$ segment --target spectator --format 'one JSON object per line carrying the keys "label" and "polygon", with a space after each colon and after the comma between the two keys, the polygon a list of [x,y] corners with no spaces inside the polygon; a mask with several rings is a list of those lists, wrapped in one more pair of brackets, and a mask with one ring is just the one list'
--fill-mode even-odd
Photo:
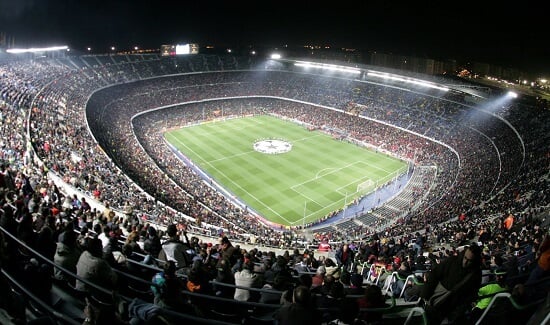
{"label": "spectator", "polygon": [[312,277],[312,288],[319,288],[323,283],[326,271],[326,269],[324,265],[320,265],[316,270],[316,274]]}
{"label": "spectator", "polygon": [[529,277],[525,285],[529,285],[534,283],[543,278],[550,275],[550,235],[546,234],[544,241],[540,245],[536,252],[536,264],[530,272]]}
{"label": "spectator", "polygon": [[504,262],[505,262],[502,256],[503,255],[492,255],[490,259],[490,268],[492,271],[496,271],[496,270],[501,268],[504,267]]}
{"label": "spectator", "polygon": [[286,277],[278,274],[275,278],[273,285],[267,283],[262,287],[263,291],[259,294],[261,295],[259,302],[269,304],[279,304],[281,299],[281,295],[282,295],[284,291],[289,289],[290,279]]}
{"label": "spectator", "polygon": [[287,277],[291,277],[292,275],[289,268],[287,264],[287,260],[282,256],[280,255],[276,257],[275,263],[272,264],[271,268],[267,269],[264,274],[264,280],[269,283],[273,283],[276,276],[279,275],[283,275]]}
{"label": "spectator", "polygon": [[424,241],[424,237],[418,232],[416,232],[415,237],[415,241],[413,247],[416,256],[418,256],[422,255],[423,251]]}
{"label": "spectator", "polygon": [[[316,301],[318,308],[322,314],[322,321],[327,322],[331,321],[335,319],[342,319],[342,314],[344,311],[348,312],[346,307],[348,303],[345,298],[346,295],[344,286],[341,282],[337,281],[333,283],[333,284],[328,294],[320,296]],[[352,316],[355,318],[355,315]]]}
{"label": "spectator", "polygon": [[[84,252],[80,256],[76,266],[78,276],[95,284],[104,288],[115,288],[117,281],[117,275],[112,269],[108,262],[103,259],[103,251],[100,239],[89,239]],[[83,291],[93,291],[86,284],[81,281],[77,280],[76,285],[76,289]]]}
{"label": "spectator", "polygon": [[162,249],[162,247],[161,242],[156,229],[151,225],[150,224],[147,228],[147,233],[146,238],[143,245],[143,249],[145,253],[151,256],[155,259],[159,257],[159,254]]}
{"label": "spectator", "polygon": [[35,249],[46,258],[50,261],[53,261],[56,251],[56,240],[54,237],[52,229],[48,226],[44,226],[38,233],[36,240],[36,245]]}
{"label": "spectator", "polygon": [[98,233],[96,230],[97,238],[100,239],[102,243],[102,247],[105,248],[109,243],[110,234],[111,230],[111,227],[105,224],[99,224],[100,228],[100,230]]}
{"label": "spectator", "polygon": [[507,217],[505,218],[503,222],[503,226],[507,231],[511,231],[512,228],[514,223],[515,219],[512,213],[509,213]]}
{"label": "spectator", "polygon": [[321,319],[318,312],[312,303],[310,290],[304,286],[299,286],[294,289],[291,304],[283,306],[275,313],[274,318],[277,324],[282,325],[301,325],[310,324],[312,325],[321,324]]}
{"label": "spectator", "polygon": [[189,248],[189,245],[184,244],[183,242],[179,240],[176,225],[172,224],[167,227],[168,240],[162,243],[162,249],[159,254],[159,259],[165,261],[172,261],[176,262],[176,268],[182,268],[190,265],[190,262],[187,257],[186,252]]}
{"label": "spectator", "polygon": [[415,277],[413,280],[409,280],[407,284],[406,282],[406,287],[403,295],[403,299],[408,302],[417,301],[420,299],[421,293],[423,289],[423,286],[427,279],[427,272],[422,272],[422,276],[415,275]]}
{"label": "spectator", "polygon": [[338,266],[348,271],[351,271],[351,269],[354,259],[354,252],[350,249],[349,248],[349,244],[345,243],[346,244],[343,244],[341,248],[339,248],[335,254],[335,258],[337,262]]}
{"label": "spectator", "polygon": [[108,223],[113,221],[113,219],[114,215],[110,215],[112,214],[110,213],[114,211],[111,209],[110,204],[109,202],[105,202],[103,211],[102,211],[100,216],[104,222]]}
{"label": "spectator", "polygon": [[327,257],[325,260],[325,269],[326,273],[325,276],[330,275],[332,276],[339,272],[339,269],[333,259]]}
{"label": "spectator", "polygon": [[[73,231],[72,227],[68,227],[62,234],[59,241],[56,245],[57,245],[55,254],[54,259],[54,263],[58,265],[71,272],[76,273],[77,269],[76,268],[81,252],[77,245],[76,237],[76,233]],[[54,274],[55,279],[63,281],[69,281],[74,282],[74,277],[55,267]],[[76,283],[72,283],[73,286]]]}
{"label": "spectator", "polygon": [[109,236],[108,244],[103,248],[103,258],[113,267],[118,267],[126,263],[126,258],[122,252],[122,248],[116,236]]}
{"label": "spectator", "polygon": [[132,231],[127,235],[126,240],[124,244],[124,246],[129,246],[131,247],[131,251],[136,253],[143,254],[145,253],[140,246],[138,241],[139,239],[139,235],[137,231]]}
{"label": "spectator", "polygon": [[206,294],[211,294],[212,290],[211,286],[209,282],[210,280],[209,275],[206,270],[201,260],[195,260],[192,265],[188,272],[186,287],[190,292]]}
{"label": "spectator", "polygon": [[490,303],[494,295],[500,292],[508,291],[506,284],[506,270],[502,268],[494,271],[495,278],[495,282],[487,284],[483,286],[478,290],[478,294],[479,298],[472,310],[470,318],[474,322],[476,322]]}
{"label": "spectator", "polygon": [[214,285],[215,295],[220,297],[227,298],[233,298],[235,293],[235,288],[231,286],[221,285],[216,285],[215,283],[227,284],[231,285],[235,285],[235,279],[233,274],[231,271],[229,260],[223,259],[218,262],[217,268],[217,274]]}
{"label": "spectator", "polygon": [[[235,280],[235,284],[238,286],[250,288],[261,288],[263,281],[260,276],[254,273],[253,270],[254,265],[251,261],[247,261],[242,263],[242,270],[237,272],[234,274]],[[235,290],[234,299],[240,301],[259,301],[259,292],[252,292],[246,289],[236,288]]]}
{"label": "spectator", "polygon": [[396,275],[393,283],[392,284],[392,294],[395,298],[400,296],[402,291],[406,284],[405,282],[408,276],[412,274],[409,264],[407,261],[403,261],[400,265]]}
{"label": "spectator", "polygon": [[363,278],[360,274],[356,273],[352,273],[350,276],[350,285],[346,290],[346,295],[362,295],[364,292],[363,282]]}
{"label": "spectator", "polygon": [[525,283],[519,283],[514,286],[513,291],[518,293],[518,299],[520,299],[526,303],[536,301],[543,298],[548,293],[547,290],[541,290],[540,281],[550,275],[550,235],[545,235],[545,238],[537,250],[535,256],[536,262],[533,268],[529,271],[528,278]]}
{"label": "spectator", "polygon": [[[426,312],[428,317],[434,324],[438,324],[446,318],[453,321],[465,315],[466,310],[470,308],[470,304],[477,296],[478,289],[481,283],[481,249],[477,244],[473,243],[455,256],[450,256],[432,269],[428,276],[421,295],[426,300]],[[438,285],[451,292],[447,299],[436,306],[430,304],[430,300],[436,291]]]}
{"label": "spectator", "polygon": [[76,240],[77,242],[77,246],[80,251],[84,251],[87,244],[88,239],[92,237],[92,236],[88,228],[88,227],[85,226],[81,228]]}
{"label": "spectator", "polygon": [[382,312],[372,311],[368,311],[364,309],[382,308],[385,307],[385,300],[380,287],[375,285],[368,284],[365,288],[363,297],[357,299],[357,303],[359,310],[358,319],[369,324],[376,324],[382,321]]}
{"label": "spectator", "polygon": [[169,261],[163,265],[163,271],[160,272],[154,275],[152,282],[151,289],[154,295],[154,304],[162,308],[166,308],[180,312],[191,311],[190,305],[186,304],[186,299],[183,292],[185,285],[176,275],[176,266],[174,261]]}
{"label": "spectator", "polygon": [[232,244],[229,239],[225,236],[220,239],[221,253],[221,257],[222,259],[226,259],[231,263],[229,264],[234,265],[237,261],[239,254],[239,250],[234,246]]}

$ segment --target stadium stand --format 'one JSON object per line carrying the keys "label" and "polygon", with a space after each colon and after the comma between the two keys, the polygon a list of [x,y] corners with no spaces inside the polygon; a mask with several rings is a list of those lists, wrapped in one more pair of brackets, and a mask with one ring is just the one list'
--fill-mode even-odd
{"label": "stadium stand", "polygon": [[[423,274],[473,241],[483,245],[483,268],[488,276],[497,268],[496,255],[507,269],[509,293],[496,295],[479,321],[465,311],[463,321],[483,323],[498,316],[521,325],[543,308],[549,292],[548,240],[548,163],[549,111],[523,100],[490,108],[491,100],[503,94],[492,93],[485,107],[472,106],[465,93],[454,90],[448,92],[370,80],[366,74],[355,80],[345,76],[305,73],[288,64],[274,70],[255,59],[230,56],[201,55],[173,58],[141,55],[103,55],[25,59],[0,63],[1,153],[2,164],[1,257],[3,299],[0,305],[8,322],[31,321],[58,324],[93,322],[127,323],[134,319],[164,323],[187,321],[199,323],[272,323],[272,317],[283,305],[292,303],[292,290],[301,284],[312,288],[311,307],[323,313],[325,322],[336,320],[340,311],[317,303],[328,297],[338,299],[335,282],[349,289],[351,275],[334,264],[330,254],[316,256],[311,248],[328,239],[334,249],[346,242],[356,251],[353,272],[363,276],[363,290],[379,287],[383,304],[365,308],[364,295],[345,297],[346,305],[365,323],[381,317],[385,324],[426,323],[425,308],[404,301],[407,285],[396,299],[389,289],[398,261],[407,260],[415,274]],[[415,164],[407,184],[369,211],[356,210],[352,218],[337,220],[338,210],[320,221],[282,231],[251,215],[202,179],[200,174],[171,152],[160,135],[164,130],[214,118],[222,101],[225,115],[268,114],[300,122],[340,136],[353,143],[365,143]],[[88,238],[103,239],[103,257],[118,276],[114,287],[102,287],[53,262],[55,254],[63,254],[64,235],[73,228],[79,234],[75,244],[83,252]],[[156,229],[163,238],[167,224],[181,224],[180,235],[190,234],[189,254],[194,266],[176,271],[175,278],[166,277],[162,266],[167,262],[150,255],[149,228]],[[182,311],[156,305],[152,280],[158,274],[181,294]],[[219,288],[226,286],[263,294],[281,294],[281,304],[265,304],[254,298],[245,302],[217,295],[213,279]],[[251,261],[262,284],[261,288],[237,287],[230,277]],[[136,244],[146,255],[128,250],[126,239],[131,234],[137,237]],[[236,245],[231,255],[218,239],[225,236]],[[63,283],[53,279],[54,270],[61,270],[70,280]],[[420,240],[416,235],[422,236],[424,254],[417,254],[412,245]],[[79,280],[94,289],[83,293],[73,285]],[[313,287],[311,274],[323,274],[322,285]],[[286,280],[284,290],[272,290]],[[109,215],[105,202],[113,209]],[[287,254],[274,253],[282,248]]]}

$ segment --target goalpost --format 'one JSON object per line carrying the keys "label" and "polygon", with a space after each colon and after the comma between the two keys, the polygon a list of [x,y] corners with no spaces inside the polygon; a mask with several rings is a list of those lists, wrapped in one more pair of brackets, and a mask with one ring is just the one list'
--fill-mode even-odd
{"label": "goalpost", "polygon": [[373,180],[369,179],[367,179],[367,180],[358,184],[357,187],[356,192],[362,194],[366,194],[371,191],[374,190],[375,186],[375,182]]}

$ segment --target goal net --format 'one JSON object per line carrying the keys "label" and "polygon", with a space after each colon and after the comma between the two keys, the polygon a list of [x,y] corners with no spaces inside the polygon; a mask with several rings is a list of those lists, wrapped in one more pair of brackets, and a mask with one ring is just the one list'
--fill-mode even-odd
{"label": "goal net", "polygon": [[375,182],[369,179],[365,180],[367,181],[362,182],[357,185],[357,193],[364,194],[366,194],[371,191],[374,190],[375,184]]}

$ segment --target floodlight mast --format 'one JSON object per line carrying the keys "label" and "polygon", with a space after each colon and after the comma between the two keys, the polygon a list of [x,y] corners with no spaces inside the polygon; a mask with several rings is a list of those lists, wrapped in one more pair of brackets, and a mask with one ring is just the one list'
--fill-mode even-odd
{"label": "floodlight mast", "polygon": [[348,198],[348,193],[346,189],[345,200],[344,205],[342,218],[345,219],[346,215],[347,202]]}
{"label": "floodlight mast", "polygon": [[303,219],[303,223],[302,230],[305,230],[305,225],[306,211],[307,201],[304,201],[304,208]]}

